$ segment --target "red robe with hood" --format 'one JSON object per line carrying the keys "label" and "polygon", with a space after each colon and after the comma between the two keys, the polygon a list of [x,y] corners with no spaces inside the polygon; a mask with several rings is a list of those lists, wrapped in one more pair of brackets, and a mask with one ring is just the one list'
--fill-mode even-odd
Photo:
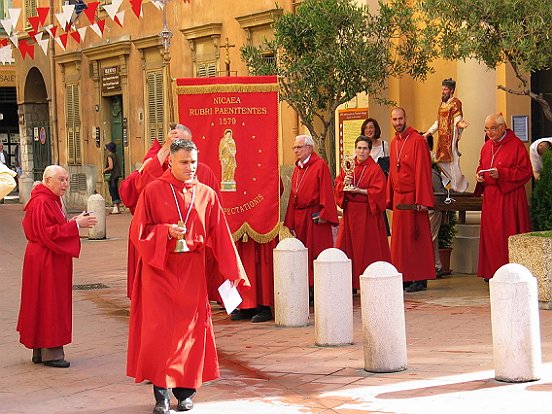
{"label": "red robe with hood", "polygon": [[403,276],[403,281],[416,281],[432,279],[436,279],[434,263],[433,245],[427,211],[400,210],[395,207],[399,204],[416,204],[428,207],[434,206],[430,152],[426,141],[423,136],[409,126],[402,134],[396,133],[391,144],[390,153],[390,171],[387,188],[387,208],[393,209],[391,247],[391,255],[392,263]]}
{"label": "red robe with hood", "polygon": [[[230,280],[242,279],[245,284],[249,284],[233,242],[223,211],[215,192],[210,188],[196,181],[186,184],[178,181],[168,169],[161,177],[148,185],[140,196],[131,225],[131,238],[138,251],[140,263],[132,292],[127,363],[127,375],[134,377],[136,382],[147,380],[160,387],[172,388],[176,387],[197,388],[204,382],[220,377],[207,290],[205,262],[205,246],[209,242],[215,259],[224,265],[220,267],[224,277]],[[174,253],[176,240],[168,237],[168,227],[180,220],[170,184],[176,192],[181,214],[185,217],[191,203],[192,193],[195,187],[195,200],[186,224],[188,231],[184,238],[190,251],[185,253]]]}
{"label": "red robe with hood", "polygon": [[355,167],[353,175],[353,182],[356,187],[368,190],[367,195],[343,191],[345,174],[343,169],[335,181],[335,196],[337,204],[343,209],[343,217],[340,224],[336,243],[336,247],[341,250],[352,260],[353,282],[352,286],[356,289],[360,289],[359,277],[371,263],[378,261],[391,261],[387,232],[383,217],[386,205],[386,177],[379,165],[369,156],[366,161],[360,163],[355,159]]}
{"label": "red robe with hood", "polygon": [[499,179],[490,178],[489,172],[483,172],[484,184],[481,219],[478,270],[477,275],[484,278],[492,278],[497,269],[509,262],[508,253],[508,237],[512,235],[530,231],[530,223],[528,205],[525,189],[525,184],[531,180],[532,170],[529,156],[525,146],[512,130],[507,129],[504,137],[500,142],[487,141],[482,147],[479,164],[477,171],[484,169],[497,168]]}
{"label": "red robe with hood", "polygon": [[[328,166],[314,151],[307,162],[301,167],[298,161],[292,175],[290,196],[284,223],[290,230],[294,230],[298,239],[308,248],[309,272],[309,282],[310,286],[314,285],[313,270],[313,262],[323,250],[333,247],[332,225],[338,226],[338,218],[336,206],[333,194],[333,187],[332,180]],[[327,223],[314,223],[313,214],[317,214]]]}
{"label": "red robe with hood", "polygon": [[79,256],[81,247],[78,227],[76,221],[68,221],[62,209],[61,199],[43,184],[40,184],[32,190],[31,197],[25,208],[25,215],[22,223],[25,236],[28,240],[23,263],[21,297],[21,302],[17,328],[20,334],[20,342],[29,349],[59,347],[70,343],[72,338],[72,259]]}

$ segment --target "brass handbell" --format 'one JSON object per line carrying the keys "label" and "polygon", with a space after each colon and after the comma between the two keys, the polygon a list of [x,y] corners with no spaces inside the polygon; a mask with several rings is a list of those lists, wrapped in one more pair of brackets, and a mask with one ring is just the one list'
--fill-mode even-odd
{"label": "brass handbell", "polygon": [[[189,252],[190,250],[185,241],[184,236],[182,236],[176,240],[176,245],[174,251],[176,253],[180,253]],[[179,220],[178,225],[180,227],[184,227],[184,235],[186,232],[186,227],[185,227],[183,222]]]}

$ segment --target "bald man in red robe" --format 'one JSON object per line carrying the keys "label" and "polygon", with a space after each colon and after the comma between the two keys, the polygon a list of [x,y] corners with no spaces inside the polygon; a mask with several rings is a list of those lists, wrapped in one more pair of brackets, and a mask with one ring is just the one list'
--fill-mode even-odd
{"label": "bald man in red robe", "polygon": [[[387,207],[393,211],[391,245],[391,255],[392,263],[403,276],[407,292],[414,292],[423,290],[427,288],[427,280],[436,278],[434,263],[433,245],[427,209],[434,206],[430,152],[424,137],[411,127],[407,127],[407,118],[404,108],[393,108],[391,115],[392,124],[396,132],[390,148],[390,171],[387,189]],[[398,204],[410,205],[414,209],[406,210],[397,209]]]}
{"label": "bald man in red robe", "polygon": [[314,151],[314,143],[312,137],[305,135],[298,135],[295,140],[293,148],[297,161],[292,175],[290,196],[285,217],[284,224],[308,249],[309,275],[309,284],[312,288],[314,284],[313,269],[313,262],[323,250],[333,247],[332,226],[338,226],[338,216],[333,191],[333,185],[331,175],[327,164]]}
{"label": "bald man in red robe", "polygon": [[24,209],[23,230],[28,241],[23,262],[21,301],[17,329],[20,335],[20,342],[26,347],[33,350],[32,362],[36,364],[42,363],[48,367],[67,368],[71,365],[65,358],[63,346],[70,343],[72,339],[72,258],[79,257],[81,247],[79,229],[92,227],[96,222],[96,217],[84,212],[69,221],[64,211],[61,198],[69,186],[69,177],[66,170],[56,165],[45,167],[42,183],[37,185],[31,192],[31,197]]}
{"label": "bald man in red robe", "polygon": [[[127,374],[135,378],[135,382],[149,381],[153,384],[156,402],[154,413],[167,414],[170,409],[169,388],[178,400],[177,411],[187,411],[193,407],[192,397],[203,382],[214,380],[220,376],[207,290],[207,281],[205,263],[205,249],[208,242],[211,246],[213,256],[219,264],[224,278],[233,281],[234,287],[240,283],[249,284],[233,242],[223,210],[216,194],[211,188],[198,182],[195,176],[197,161],[197,149],[193,141],[176,139],[171,145],[170,168],[143,190],[138,202],[131,226],[131,238],[138,251],[140,262],[132,293],[127,364]],[[178,239],[183,239],[188,251],[181,253],[174,252]]]}
{"label": "bald man in red robe", "polygon": [[508,253],[508,237],[512,235],[530,231],[530,224],[528,204],[524,185],[531,180],[532,170],[529,156],[525,146],[512,130],[507,128],[502,114],[492,114],[485,119],[485,129],[488,139],[482,147],[476,176],[477,182],[483,184],[483,200],[481,218],[478,268],[477,275],[488,281],[501,266],[509,262]]}
{"label": "bald man in red robe", "polygon": [[[368,137],[361,135],[355,140],[355,152],[354,169],[351,177],[347,177],[343,169],[335,181],[335,196],[337,204],[343,209],[343,218],[340,224],[336,243],[336,247],[343,251],[352,262],[352,286],[355,290],[360,288],[360,276],[369,265],[377,261],[391,261],[387,232],[383,216],[386,206],[386,177],[380,166],[370,157],[371,141]],[[346,184],[352,185],[352,189],[348,191],[343,191]]]}
{"label": "bald man in red robe", "polygon": [[[144,158],[144,163],[141,169],[134,172],[122,182],[119,189],[119,193],[124,204],[134,215],[134,210],[139,196],[142,191],[148,184],[161,176],[167,168],[166,160],[169,154],[171,142],[176,139],[191,139],[192,135],[190,129],[183,125],[179,124],[176,128],[170,131],[162,147],[156,139],[150,149]],[[138,260],[134,246],[129,237],[127,257],[127,297],[132,298],[132,288],[136,271],[136,265]],[[203,163],[199,162],[197,167],[196,176],[199,181],[215,190],[220,199],[219,183],[210,167]],[[210,297],[214,300],[221,301],[216,289],[223,282],[214,263],[208,258],[210,269],[209,274],[212,274],[213,282],[209,285]]]}

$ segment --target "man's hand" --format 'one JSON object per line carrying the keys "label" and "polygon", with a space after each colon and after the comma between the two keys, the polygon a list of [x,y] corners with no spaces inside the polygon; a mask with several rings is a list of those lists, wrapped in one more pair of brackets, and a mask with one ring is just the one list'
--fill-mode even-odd
{"label": "man's hand", "polygon": [[484,183],[485,181],[483,175],[484,174],[477,173],[476,176],[476,181],[480,183]]}
{"label": "man's hand", "polygon": [[75,222],[76,220],[79,227],[80,228],[89,228],[93,226],[97,223],[97,218],[91,214],[93,214],[94,213],[86,212],[82,212],[80,215],[75,218]]}
{"label": "man's hand", "polygon": [[499,178],[499,174],[497,169],[495,168],[494,168],[489,171],[489,176],[492,178],[497,179]]}
{"label": "man's hand", "polygon": [[169,225],[168,231],[169,237],[174,238],[183,238],[183,237],[185,233],[185,228],[181,227],[176,224],[171,224],[173,225]]}
{"label": "man's hand", "polygon": [[237,288],[241,280],[242,279],[237,279],[232,281],[232,286]]}
{"label": "man's hand", "polygon": [[416,211],[428,211],[428,207],[423,205],[417,204],[416,205]]}

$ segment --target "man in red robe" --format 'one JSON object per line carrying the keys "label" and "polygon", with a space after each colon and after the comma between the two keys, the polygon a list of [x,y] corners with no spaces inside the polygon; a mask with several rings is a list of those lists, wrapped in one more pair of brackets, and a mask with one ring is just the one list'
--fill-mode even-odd
{"label": "man in red robe", "polygon": [[488,138],[481,150],[479,163],[476,175],[477,182],[483,185],[483,199],[481,219],[478,268],[477,275],[488,281],[501,266],[509,262],[508,253],[508,236],[530,231],[530,224],[528,204],[524,185],[531,180],[532,171],[529,155],[524,145],[514,132],[506,127],[502,114],[492,114],[485,119],[485,131]]}
{"label": "man in red robe", "polygon": [[23,230],[28,241],[23,262],[21,300],[17,329],[20,335],[20,342],[26,347],[33,350],[32,363],[42,363],[47,366],[66,369],[70,364],[65,358],[63,346],[70,343],[72,338],[72,259],[80,255],[80,243],[79,228],[88,228],[96,224],[96,218],[84,212],[69,221],[66,216],[61,199],[68,187],[68,173],[61,166],[51,165],[44,170],[43,181],[32,190],[30,199],[24,209]]}
{"label": "man in red robe", "polygon": [[[355,140],[355,152],[354,169],[350,178],[343,169],[335,181],[335,196],[337,203],[343,210],[343,216],[337,236],[336,247],[343,251],[352,261],[353,278],[352,285],[355,290],[360,288],[359,277],[371,263],[378,261],[391,261],[387,232],[383,217],[386,205],[386,177],[380,166],[374,162],[370,155],[372,143],[369,138],[362,135]],[[349,191],[344,191],[345,185],[351,186]]]}
{"label": "man in red robe", "polygon": [[314,151],[314,142],[311,136],[303,135],[298,135],[295,140],[293,148],[297,161],[292,175],[290,196],[285,217],[284,224],[308,249],[309,273],[309,284],[312,288],[314,284],[313,269],[313,262],[323,250],[333,247],[332,225],[337,227],[338,223],[337,210],[334,197],[332,180],[328,166]]}
{"label": "man in red robe", "polygon": [[[119,192],[124,205],[128,207],[132,214],[133,214],[139,196],[142,190],[151,182],[160,177],[167,168],[166,161],[170,151],[170,145],[176,139],[192,139],[192,134],[190,129],[184,125],[178,124],[175,128],[169,132],[168,137],[162,147],[156,139],[144,159],[144,163],[141,169],[134,172],[122,182]],[[127,297],[132,298],[132,288],[136,271],[136,266],[138,259],[136,254],[136,250],[129,237],[127,259]],[[206,164],[199,162],[197,167],[196,176],[199,181],[215,190],[220,199],[219,184],[212,170]],[[215,281],[209,285],[210,297],[214,300],[219,300],[217,289],[223,281],[212,261],[208,258],[208,264],[211,268],[208,274],[212,274]]]}
{"label": "man in red robe", "polygon": [[[131,226],[131,238],[138,251],[140,261],[132,293],[127,364],[127,374],[139,382],[147,380],[153,384],[156,402],[154,413],[161,414],[170,413],[169,388],[178,400],[177,411],[186,411],[194,407],[191,398],[201,383],[219,378],[219,371],[208,295],[205,262],[205,246],[210,243],[214,257],[220,265],[224,278],[233,281],[234,287],[239,283],[249,284],[233,242],[223,211],[215,192],[209,187],[198,182],[195,176],[197,161],[197,149],[193,141],[177,139],[172,143],[169,162],[170,168],[143,190],[138,202]],[[179,239],[183,240],[186,252],[174,252]]]}
{"label": "man in red robe", "polygon": [[[407,118],[404,108],[393,108],[391,115],[392,124],[396,132],[390,148],[390,171],[387,189],[387,207],[393,211],[391,245],[391,258],[394,265],[403,276],[407,292],[416,292],[427,288],[427,279],[436,279],[434,264],[433,246],[427,209],[434,206],[430,152],[424,137],[411,127],[407,127],[406,122]],[[412,209],[404,210],[396,208],[398,204],[410,205]]]}

